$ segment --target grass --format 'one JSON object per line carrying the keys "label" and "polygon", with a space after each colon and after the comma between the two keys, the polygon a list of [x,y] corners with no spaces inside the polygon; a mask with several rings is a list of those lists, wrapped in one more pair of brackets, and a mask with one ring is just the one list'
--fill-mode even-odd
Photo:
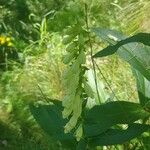
{"label": "grass", "polygon": [[31,102],[38,102],[43,103],[49,98],[54,98],[61,99],[63,94],[61,83],[61,77],[64,66],[61,61],[62,53],[63,46],[60,41],[61,37],[56,34],[52,37],[47,35],[47,37],[51,43],[45,41],[37,44],[33,44],[25,49],[25,55],[29,55],[30,51],[34,49],[37,51],[43,50],[44,51],[39,53],[35,52],[35,54],[30,54],[30,56],[25,57],[25,63],[23,67],[18,67],[20,66],[15,65],[13,71],[7,71],[1,74],[1,79],[0,86],[1,84],[0,97],[0,150],[26,150],[30,149],[37,150],[42,150],[47,149],[53,150],[61,149],[60,144],[53,140],[44,133],[40,128],[30,113],[28,106]]}
{"label": "grass", "polygon": [[[31,133],[31,136],[27,135],[25,137],[18,131],[17,131],[16,127],[9,127],[13,125],[2,123],[4,122],[0,122],[0,130],[1,134],[0,137],[0,150],[26,150],[30,149],[37,150],[45,150],[43,149],[51,150],[60,149],[58,144],[52,140],[46,135],[41,131],[39,127],[33,128],[37,133],[37,135],[32,135]],[[57,147],[59,148],[56,148]]]}
{"label": "grass", "polygon": [[132,73],[132,71],[129,65],[125,62],[120,59],[117,56],[113,55],[115,56],[111,56],[111,58],[102,58],[101,63],[98,64],[100,71],[98,69],[99,78],[104,82],[106,86],[109,91],[109,93],[113,93],[114,92],[116,96],[119,100],[124,100],[138,102],[138,98],[136,88],[136,82],[134,77]]}

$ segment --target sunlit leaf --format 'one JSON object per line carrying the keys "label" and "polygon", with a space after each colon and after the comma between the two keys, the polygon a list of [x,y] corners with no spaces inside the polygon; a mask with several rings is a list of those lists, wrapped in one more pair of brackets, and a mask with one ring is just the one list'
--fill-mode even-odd
{"label": "sunlit leaf", "polygon": [[[139,45],[141,44],[135,43],[131,43],[127,44],[129,42],[134,41],[139,41],[141,40],[144,44],[149,45],[150,35],[150,34],[146,34],[147,39],[145,39],[145,43],[143,38],[137,38],[135,37],[139,37],[140,34],[136,36],[132,39],[132,38],[127,39],[126,36],[125,36],[119,32],[112,30],[96,28],[94,31],[100,38],[113,45],[108,46],[108,50],[106,47],[105,49],[100,51],[96,54],[95,53],[94,57],[98,57],[107,56],[112,54],[116,52],[123,60],[127,61],[130,65],[136,69],[142,74],[149,80],[150,80],[150,50],[149,46]],[[117,42],[119,43],[118,45],[116,44]],[[125,45],[122,46],[122,44],[126,44]],[[124,42],[121,42],[122,40]],[[119,42],[117,41],[121,41]]]}

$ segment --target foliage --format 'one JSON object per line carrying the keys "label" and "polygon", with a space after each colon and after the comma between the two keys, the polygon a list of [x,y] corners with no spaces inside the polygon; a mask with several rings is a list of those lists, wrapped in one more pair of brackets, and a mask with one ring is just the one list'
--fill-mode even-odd
{"label": "foliage", "polygon": [[30,0],[26,1],[27,0],[21,0],[13,1],[15,0],[6,1],[2,0],[0,3],[1,8],[0,8],[2,13],[0,16],[1,22],[0,26],[1,32],[6,32],[15,35],[15,39],[20,38],[26,42],[28,42],[31,40],[37,40],[39,36],[39,26],[41,21],[45,14],[49,13],[52,10],[56,10],[63,5],[63,1],[52,1],[54,0],[47,1],[49,0],[43,1],[42,2],[39,0],[34,1]]}
{"label": "foliage", "polygon": [[[119,56],[129,63],[131,65],[136,69],[140,71],[147,79],[150,79],[149,68],[149,58],[147,57],[149,54],[149,47],[145,46],[145,47],[140,46],[140,45],[125,45],[126,44],[126,43],[135,42],[140,42],[146,45],[150,45],[149,41],[150,39],[150,35],[145,33],[141,34],[138,34],[127,39],[123,40],[120,41],[119,42],[120,37],[122,39],[124,39],[124,35],[123,37],[120,33],[114,31],[101,29],[99,29],[95,31],[98,35],[104,39],[104,38],[111,43],[111,44],[117,42],[115,41],[119,41],[115,46],[109,46],[105,49],[99,53],[96,54],[95,57],[104,56],[110,55],[116,52],[118,49],[118,51]],[[124,45],[121,49],[120,47],[119,51],[118,48],[123,45]],[[141,50],[142,48],[142,52]]]}
{"label": "foliage", "polygon": [[[1,130],[0,141],[0,147],[3,149],[68,149],[93,149],[98,145],[97,149],[133,149],[140,148],[148,149],[149,145],[149,132],[142,133],[149,128],[147,119],[149,115],[149,83],[148,76],[143,76],[142,70],[136,70],[132,68],[133,72],[136,77],[139,100],[142,107],[138,104],[131,101],[138,102],[133,80],[129,66],[124,63],[115,56],[106,59],[96,60],[101,65],[99,69],[92,55],[99,47],[103,48],[106,42],[101,41],[90,31],[90,27],[96,26],[121,30],[129,34],[145,29],[148,26],[148,17],[149,3],[147,0],[137,1],[122,1],[107,0],[103,1],[94,0],[90,1],[78,0],[47,0],[43,1],[37,0],[34,1],[30,0],[9,0],[11,1],[0,0],[0,30],[1,34],[0,43],[0,47],[4,68],[0,72],[0,126]],[[117,52],[120,56],[128,61],[128,58],[134,59],[132,54],[126,59],[123,52],[122,45]],[[34,117],[39,124],[49,135],[48,138],[41,130],[33,118]],[[9,47],[7,40],[10,36],[14,47]],[[108,36],[114,46],[116,42],[112,36]],[[140,60],[140,64],[147,64],[145,60]],[[51,102],[51,98],[63,100],[62,102],[56,100]],[[30,104],[30,109],[33,115],[32,117],[27,104]],[[118,114],[119,110],[122,114],[123,118]],[[131,46],[135,43],[129,44],[132,45],[127,47],[129,51]],[[149,58],[148,55],[142,54],[142,56]],[[67,132],[67,134],[64,133],[64,125]],[[122,37],[116,37],[121,41]],[[102,73],[108,76],[106,79]],[[142,147],[139,143],[145,144]],[[148,53],[149,46],[146,47]],[[145,70],[143,65],[141,69]],[[139,137],[133,140],[131,140],[135,137]],[[125,102],[128,100],[132,103]],[[110,89],[111,83],[113,87]],[[107,112],[110,116],[106,116]],[[119,143],[123,145],[115,145]],[[98,115],[100,112],[100,119]],[[123,36],[123,39],[127,38]],[[139,53],[141,48],[139,47]]]}
{"label": "foliage", "polygon": [[[84,140],[86,141],[86,145],[90,146],[107,145],[121,144],[133,138],[134,138],[150,128],[148,125],[141,124],[135,123],[137,124],[132,124],[134,121],[144,117],[149,116],[149,113],[147,112],[138,104],[127,102],[122,101],[118,102],[114,102],[98,106],[93,107],[91,110],[86,112],[85,115],[86,116],[84,124]],[[45,106],[39,105],[38,107],[34,106],[31,107],[31,111],[38,122],[45,131],[51,136],[55,139],[60,141],[64,147],[65,146],[70,145],[70,141],[72,144],[74,140],[73,133],[69,133],[72,134],[72,135],[67,134],[63,135],[61,134],[64,134],[63,127],[66,124],[62,122],[66,121],[62,119],[61,113],[62,109],[61,102],[54,102],[54,104],[52,104]],[[118,129],[110,128],[111,127],[117,123],[117,124],[128,123],[129,127],[125,130],[120,127]],[[67,139],[67,144],[63,142]],[[101,116],[100,116],[96,114],[101,114]],[[122,116],[126,116],[123,119]],[[110,138],[110,141],[108,141],[108,138]],[[73,149],[75,149],[73,145],[72,145]],[[111,124],[108,124],[108,120],[109,122]],[[106,114],[106,116],[103,115]],[[120,138],[117,137],[119,136]]]}
{"label": "foliage", "polygon": [[[140,74],[141,73],[143,75],[149,80],[149,68],[148,70],[149,64],[149,59],[145,59],[149,52],[149,47],[147,45],[150,45],[149,42],[150,37],[149,34],[145,33],[141,34],[138,34],[124,40],[124,39],[118,42],[120,44],[117,44],[113,46],[109,46],[101,51],[94,55],[94,57],[101,57],[113,54],[113,53],[118,52],[118,55],[125,60],[134,68],[138,70],[136,77],[137,77],[137,81],[139,80]],[[121,39],[124,38],[121,34],[111,30],[97,29],[99,30],[95,30],[98,35],[104,39],[105,38],[109,43],[114,44],[121,36]],[[140,42],[146,44],[144,46],[133,44],[124,45],[125,44],[129,43],[131,42]],[[134,50],[131,50],[130,48],[131,46],[134,47]],[[146,38],[144,41],[144,37]],[[123,47],[119,48],[121,46]],[[139,64],[139,66],[136,65]],[[141,72],[138,73],[138,71]],[[143,68],[144,70],[141,69]],[[111,50],[112,48],[112,52]],[[142,50],[142,54],[141,52]],[[139,77],[138,76],[138,75],[139,74]],[[142,79],[142,76],[141,77]]]}
{"label": "foliage", "polygon": [[[119,50],[118,55],[125,60],[134,68],[133,71],[135,76],[137,80],[137,88],[139,96],[139,100],[142,106],[149,112],[149,95],[146,93],[148,92],[143,92],[144,90],[146,91],[148,90],[149,92],[149,78],[150,76],[148,71],[149,71],[148,67],[150,66],[149,61],[149,60],[144,58],[146,57],[149,51],[149,47],[145,46],[147,45],[149,46],[150,45],[149,42],[150,38],[149,34],[145,33],[138,34],[128,38],[124,39],[122,35],[121,34],[116,32],[116,31],[100,29],[95,29],[97,30],[94,30],[101,38],[106,40],[110,43],[113,44],[117,41],[119,41],[118,43],[113,46],[109,46],[106,48],[105,48],[94,55],[94,57],[101,57],[111,55]],[[132,45],[127,43],[131,43],[129,42],[140,42],[144,44],[144,46],[132,44]],[[141,68],[142,66],[145,70],[144,72]],[[120,40],[119,42],[120,37],[124,40]],[[134,50],[135,51],[131,50],[131,48],[133,49],[134,46]],[[123,45],[125,44],[129,44],[127,45]],[[141,65],[138,64],[141,63]],[[142,54],[141,52],[142,50]]]}
{"label": "foliage", "polygon": [[[92,54],[92,48],[88,25],[87,14],[87,5],[85,4],[85,22],[86,23],[82,25],[87,29],[83,31],[81,23],[76,20],[77,24],[76,24],[64,32],[68,35],[63,40],[63,44],[71,44],[65,49],[70,53],[65,56],[64,60],[63,60],[65,64],[69,64],[68,69],[64,77],[66,91],[67,95],[62,102],[64,109],[61,117],[61,110],[57,111],[58,120],[55,120],[56,116],[51,112],[53,109],[53,105],[56,107],[54,110],[55,112],[60,106],[54,105],[56,104],[49,105],[49,109],[45,108],[45,106],[32,107],[31,110],[34,116],[44,130],[48,133],[63,144],[63,140],[64,140],[68,133],[75,135],[78,142],[77,150],[82,148],[86,149],[87,147],[104,146],[122,144],[136,137],[149,130],[150,126],[144,123],[148,121],[149,115],[149,109],[145,104],[143,108],[140,103],[138,104],[119,100],[102,104],[101,105],[97,105],[89,109],[86,106],[87,101],[88,97],[93,98],[93,92],[90,86],[84,81],[87,81],[84,74],[87,69],[85,66],[86,58],[84,52],[84,48],[86,48],[86,43],[88,43]],[[119,33],[112,30],[98,29],[93,30],[103,39],[114,45],[115,41],[119,41],[116,45],[107,47],[107,48],[99,52],[93,57],[97,57],[110,55],[117,51],[122,45],[133,42],[140,42],[146,45],[149,45],[149,39],[147,39],[148,34],[141,33],[124,40],[124,36]],[[132,67],[136,69],[149,80],[149,73],[147,67],[150,63],[142,57],[142,58],[136,57],[141,55],[140,53],[141,47],[136,49],[139,51],[134,55],[131,49],[133,46],[136,50],[135,44],[130,45],[126,45],[118,52],[119,56],[129,62]],[[45,117],[47,115],[53,120],[48,120],[57,124],[57,122],[63,122],[62,117],[67,119],[68,118],[70,119],[66,126],[64,127],[64,124],[59,125],[61,132],[57,133],[57,126],[49,126],[45,126],[47,119],[43,117],[44,112],[48,111],[49,115],[45,113]],[[60,134],[63,130],[63,126],[64,128],[64,133],[67,133],[62,140],[59,138]],[[91,58],[93,64],[93,68],[95,71],[95,66],[93,58]],[[149,47],[146,49],[143,48],[143,54],[147,51]],[[126,128],[122,125],[126,125],[129,127]],[[140,62],[142,65],[138,65]],[[95,79],[95,85],[97,82]],[[139,123],[135,123],[136,120]],[[82,53],[82,57],[80,56]],[[141,69],[140,67],[144,67]],[[96,73],[95,78],[96,80]]]}
{"label": "foliage", "polygon": [[[62,63],[60,62],[63,51],[61,51],[64,46],[57,43],[62,39],[56,34],[50,35],[46,32],[37,42],[33,43],[27,47],[24,51],[22,58],[23,64],[19,63],[12,64],[14,63],[10,62],[11,70],[6,70],[1,73],[1,78],[0,83],[1,87],[0,96],[0,107],[1,111],[0,112],[1,116],[0,118],[6,127],[5,131],[9,125],[11,131],[16,133],[14,136],[11,136],[11,132],[5,134],[1,134],[0,139],[2,141],[7,141],[7,146],[3,145],[2,147],[10,149],[29,149],[29,147],[36,149],[40,148],[43,149],[45,148],[56,149],[57,146],[60,150],[62,146],[59,146],[59,143],[53,141],[42,132],[39,128],[31,115],[30,110],[29,112],[28,104],[34,101],[42,102],[47,101],[48,97],[55,97],[59,98],[62,97],[63,91],[59,89],[61,89],[60,78],[62,73],[63,67]],[[19,145],[17,141],[21,141]],[[54,69],[57,68],[57,70]],[[60,92],[60,94],[57,93]]]}

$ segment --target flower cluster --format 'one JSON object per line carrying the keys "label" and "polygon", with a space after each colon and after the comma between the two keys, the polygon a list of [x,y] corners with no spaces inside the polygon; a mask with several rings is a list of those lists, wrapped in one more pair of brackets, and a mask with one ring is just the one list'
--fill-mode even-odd
{"label": "flower cluster", "polygon": [[0,36],[0,46],[4,46],[11,47],[13,46],[12,41],[13,40],[9,37],[5,36]]}

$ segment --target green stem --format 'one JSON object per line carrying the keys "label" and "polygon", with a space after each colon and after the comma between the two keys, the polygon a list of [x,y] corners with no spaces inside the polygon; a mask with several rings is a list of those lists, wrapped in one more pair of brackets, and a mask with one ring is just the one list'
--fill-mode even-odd
{"label": "green stem", "polygon": [[94,62],[93,53],[93,49],[91,39],[89,30],[88,17],[88,7],[86,3],[85,6],[85,16],[86,26],[88,34],[89,43],[90,47],[90,55],[91,59],[94,72],[94,77],[96,89],[97,94],[99,102],[100,103],[101,103],[100,98],[100,97],[98,89],[97,77],[96,72],[96,67]]}

